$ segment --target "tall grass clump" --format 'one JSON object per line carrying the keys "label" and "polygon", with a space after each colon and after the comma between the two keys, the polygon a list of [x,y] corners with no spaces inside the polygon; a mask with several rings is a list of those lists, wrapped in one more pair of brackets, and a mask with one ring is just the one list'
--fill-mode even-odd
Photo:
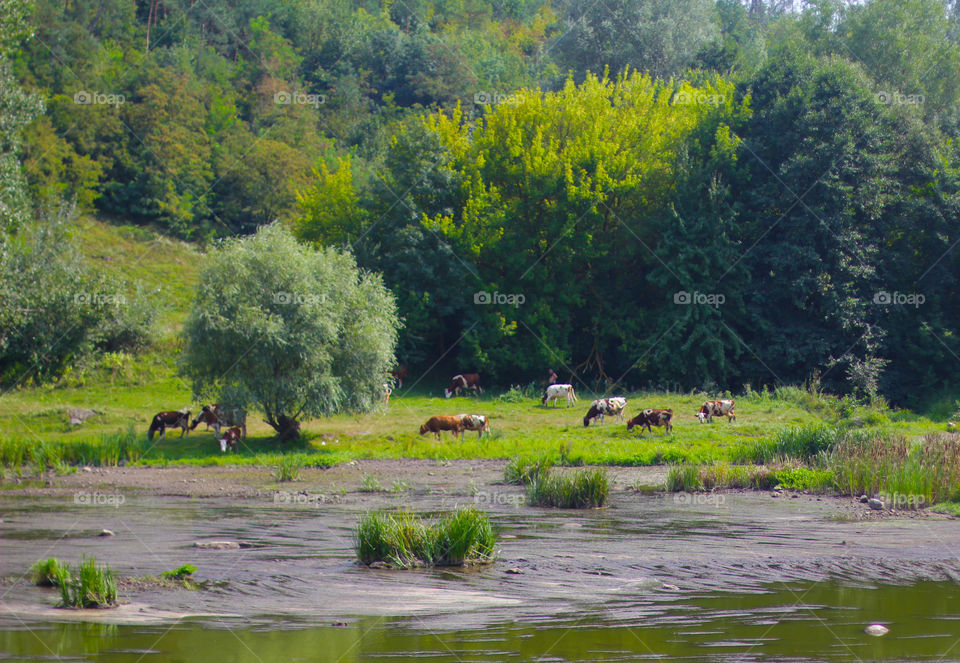
{"label": "tall grass clump", "polygon": [[305,460],[302,454],[293,454],[289,455],[283,455],[278,458],[274,473],[274,478],[279,482],[295,481],[299,479],[301,470],[304,466]]}
{"label": "tall grass clump", "polygon": [[62,562],[56,558],[52,557],[45,560],[39,560],[32,565],[30,570],[32,582],[37,586],[51,587],[58,585],[58,570],[64,566]]}
{"label": "tall grass clump", "polygon": [[779,430],[773,438],[765,438],[744,443],[731,449],[730,456],[734,463],[768,464],[777,461],[782,462],[792,460],[807,462],[815,461],[821,463],[825,460],[825,456],[834,448],[842,436],[840,431],[831,426],[822,425],[809,427],[797,427]]}
{"label": "tall grass clump", "polygon": [[903,436],[861,436],[844,439],[837,447],[832,456],[832,464],[836,477],[837,490],[842,494],[856,495],[861,494],[882,496],[891,508],[916,508],[960,499],[960,447],[952,436],[944,434],[925,435],[917,444],[911,444]]}
{"label": "tall grass clump", "polygon": [[795,463],[779,467],[770,467],[750,465],[732,465],[721,463],[713,465],[697,466],[684,465],[672,467],[668,473],[666,485],[667,492],[694,492],[727,489],[742,489],[767,490],[780,486],[789,490],[805,490],[818,493],[828,492],[833,489],[833,472],[828,469],[815,469],[806,467]]}
{"label": "tall grass clump", "polygon": [[59,586],[61,595],[60,607],[89,608],[103,608],[115,606],[117,602],[117,576],[116,571],[97,565],[95,556],[88,558],[84,557],[76,568],[68,569],[66,565],[59,565],[56,570],[56,582]]}
{"label": "tall grass clump", "polygon": [[548,473],[542,475],[528,485],[528,502],[533,506],[543,506],[565,508],[590,508],[603,506],[608,498],[609,488],[609,479],[605,469],[595,468],[555,475]]}
{"label": "tall grass clump", "polygon": [[422,566],[451,566],[491,561],[494,555],[495,535],[487,514],[470,508],[462,508],[455,512],[445,514],[431,524],[414,514],[402,511],[391,513],[380,511],[368,513],[361,518],[355,530],[355,550],[359,561],[368,565],[379,562],[398,568],[410,568]]}
{"label": "tall grass clump", "polygon": [[504,481],[509,484],[520,485],[526,485],[548,474],[552,465],[552,461],[549,456],[544,454],[534,458],[524,457],[515,457],[510,460],[504,470]]}

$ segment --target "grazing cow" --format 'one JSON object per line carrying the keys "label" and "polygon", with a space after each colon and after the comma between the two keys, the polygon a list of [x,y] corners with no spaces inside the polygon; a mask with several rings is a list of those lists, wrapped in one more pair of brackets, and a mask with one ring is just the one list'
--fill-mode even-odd
{"label": "grazing cow", "polygon": [[201,411],[191,424],[190,430],[195,429],[200,423],[204,423],[213,428],[216,436],[219,436],[221,427],[225,426],[229,427],[234,426],[240,427],[242,434],[242,439],[246,440],[246,411],[241,408],[222,406],[218,404],[203,405]]}
{"label": "grazing cow", "polygon": [[669,434],[672,429],[672,419],[673,413],[672,409],[646,409],[627,422],[627,431],[631,430],[635,426],[645,427],[648,431],[652,432],[651,425],[661,426],[665,426],[665,434]]}
{"label": "grazing cow", "polygon": [[424,435],[429,432],[434,433],[439,441],[441,431],[451,431],[455,439],[462,429],[462,424],[460,416],[433,416],[424,424],[420,428],[420,436]]}
{"label": "grazing cow", "polygon": [[482,389],[480,385],[480,377],[478,373],[456,374],[451,380],[449,387],[444,390],[445,397],[458,396],[461,390],[469,389],[477,393],[482,393]]}
{"label": "grazing cow", "polygon": [[469,430],[478,432],[478,440],[486,433],[489,437],[490,434],[488,418],[483,415],[469,414],[456,415],[461,419],[461,441],[463,439],[465,432]]}
{"label": "grazing cow", "polygon": [[618,421],[623,421],[623,412],[626,405],[627,401],[624,397],[610,397],[612,398],[598,399],[592,403],[588,412],[584,419],[584,426],[587,427],[592,419],[597,418],[602,423],[605,415],[614,415]]}
{"label": "grazing cow", "polygon": [[560,397],[565,397],[568,408],[578,400],[575,393],[573,386],[569,384],[554,384],[547,387],[542,397],[541,404],[545,406],[548,401],[552,401],[554,406]]}
{"label": "grazing cow", "polygon": [[396,382],[397,388],[403,388],[403,379],[407,377],[407,368],[402,365],[398,365],[395,369],[391,371],[391,375]]}
{"label": "grazing cow", "polygon": [[241,429],[235,426],[230,428],[224,433],[224,437],[219,440],[220,447],[222,452],[226,452],[228,449],[233,450],[237,447],[241,439]]}
{"label": "grazing cow", "polygon": [[735,402],[732,400],[714,400],[712,401],[706,401],[702,406],[696,416],[701,423],[708,422],[712,423],[713,416],[726,416],[729,422],[737,419],[734,411]]}
{"label": "grazing cow", "polygon": [[190,412],[186,409],[178,411],[167,411],[158,413],[153,418],[148,433],[148,440],[152,441],[155,434],[159,431],[159,439],[165,439],[165,428],[181,428],[181,438],[188,433],[190,418]]}

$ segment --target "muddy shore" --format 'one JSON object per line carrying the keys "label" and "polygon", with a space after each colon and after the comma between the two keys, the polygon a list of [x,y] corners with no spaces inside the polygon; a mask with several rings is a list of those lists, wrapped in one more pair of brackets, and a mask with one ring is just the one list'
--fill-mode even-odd
{"label": "muddy shore", "polygon": [[[155,619],[162,621],[189,615],[250,617],[283,614],[327,621],[363,615],[450,615],[449,619],[510,619],[592,607],[625,617],[643,615],[660,601],[716,591],[764,591],[773,583],[832,579],[851,584],[904,583],[926,580],[960,581],[960,520],[923,512],[877,512],[853,499],[811,496],[787,491],[675,495],[632,490],[635,485],[663,486],[666,468],[613,468],[610,506],[580,512],[526,507],[522,488],[502,484],[504,461],[361,460],[333,468],[303,470],[299,482],[276,483],[269,468],[224,467],[94,468],[0,492],[0,574],[9,578],[0,588],[0,611],[42,619],[52,603],[51,591],[31,587],[23,576],[32,562],[52,555],[71,562],[92,553],[125,576],[154,576],[188,562],[198,567],[196,578],[209,582],[209,589],[196,591],[144,588],[126,592],[122,611],[98,611],[105,620]],[[498,560],[489,566],[408,571],[374,570],[357,566],[352,553],[352,532],[359,516],[370,509],[401,506],[418,511],[442,510],[472,504],[489,512],[501,534]],[[374,477],[386,491],[361,492],[365,477]],[[224,549],[196,547],[216,540],[236,544]]]}

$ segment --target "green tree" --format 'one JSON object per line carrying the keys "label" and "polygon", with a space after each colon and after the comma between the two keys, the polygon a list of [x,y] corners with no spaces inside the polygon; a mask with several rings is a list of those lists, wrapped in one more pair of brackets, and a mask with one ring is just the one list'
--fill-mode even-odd
{"label": "green tree", "polygon": [[183,370],[193,381],[195,394],[242,406],[258,405],[282,440],[298,434],[300,418],[369,410],[380,401],[382,385],[394,360],[398,321],[392,296],[383,286],[379,276],[358,270],[352,256],[329,249],[313,249],[300,245],[281,225],[272,223],[247,238],[227,240],[211,254],[208,266],[202,271],[195,306],[186,325]]}

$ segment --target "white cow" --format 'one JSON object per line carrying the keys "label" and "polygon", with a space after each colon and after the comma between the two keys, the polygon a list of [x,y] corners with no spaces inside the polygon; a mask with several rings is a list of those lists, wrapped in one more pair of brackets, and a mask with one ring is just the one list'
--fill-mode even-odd
{"label": "white cow", "polygon": [[561,397],[566,397],[567,407],[571,406],[578,400],[575,393],[573,386],[569,384],[554,384],[547,387],[542,398],[542,405],[546,405],[548,401],[552,401],[555,405],[557,400]]}
{"label": "white cow", "polygon": [[458,414],[461,421],[461,441],[466,430],[478,431],[478,440],[485,433],[489,436],[490,434],[488,418],[483,415],[469,414]]}
{"label": "white cow", "polygon": [[705,401],[696,415],[701,423],[707,422],[712,423],[713,416],[727,416],[728,422],[736,420],[736,416],[734,412],[735,400],[723,400]]}
{"label": "white cow", "polygon": [[596,417],[602,423],[605,415],[614,415],[618,421],[623,421],[623,414],[627,401],[625,397],[613,397],[609,398],[594,400],[584,420],[584,427],[589,426],[590,421]]}

